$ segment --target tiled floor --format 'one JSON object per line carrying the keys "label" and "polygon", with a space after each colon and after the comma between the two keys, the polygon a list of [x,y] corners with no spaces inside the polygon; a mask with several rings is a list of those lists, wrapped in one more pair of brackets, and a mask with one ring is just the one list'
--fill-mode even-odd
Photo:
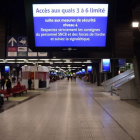
{"label": "tiled floor", "polygon": [[0,140],[135,140],[140,140],[140,105],[135,101],[122,101],[118,100],[115,96],[111,97],[110,94],[101,92],[102,91],[101,87],[88,83],[84,83],[77,78],[77,82],[73,81],[69,81],[69,82],[65,79],[51,84],[50,89],[45,91],[40,95],[28,101],[14,107],[0,114]]}

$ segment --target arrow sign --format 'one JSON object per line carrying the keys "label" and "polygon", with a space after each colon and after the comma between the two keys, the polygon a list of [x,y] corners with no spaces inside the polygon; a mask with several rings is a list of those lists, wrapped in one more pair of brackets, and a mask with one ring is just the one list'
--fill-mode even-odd
{"label": "arrow sign", "polygon": [[13,46],[14,46],[14,43],[18,43],[17,42],[13,37],[7,42],[12,44],[10,45]]}

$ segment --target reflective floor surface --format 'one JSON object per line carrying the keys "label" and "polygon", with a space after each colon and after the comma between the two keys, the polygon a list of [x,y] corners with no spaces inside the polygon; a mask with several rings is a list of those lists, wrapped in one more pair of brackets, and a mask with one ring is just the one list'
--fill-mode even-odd
{"label": "reflective floor surface", "polygon": [[45,92],[36,91],[34,92],[42,94],[38,96],[1,113],[0,114],[0,140],[135,140],[140,140],[140,104],[135,101],[123,101],[119,100],[117,96],[112,96],[108,93],[102,92],[102,87],[98,87],[95,85],[89,83],[85,83],[78,79],[75,81],[69,81],[65,80],[61,80],[51,84],[50,89],[43,91]]}

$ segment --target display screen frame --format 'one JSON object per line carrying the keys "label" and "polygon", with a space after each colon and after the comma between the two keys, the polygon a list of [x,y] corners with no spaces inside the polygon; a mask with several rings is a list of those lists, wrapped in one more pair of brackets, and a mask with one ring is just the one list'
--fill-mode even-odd
{"label": "display screen frame", "polygon": [[[41,1],[35,0],[30,0],[32,1],[25,0],[25,4],[26,18],[27,29],[28,43],[30,47],[33,51],[47,51],[51,52],[66,51],[70,50],[73,51],[88,51],[105,52],[111,52],[113,47],[114,35],[114,21],[115,15],[114,17],[115,11],[115,2],[113,2],[110,0],[101,0],[100,2],[96,0],[94,2],[90,0],[84,1],[78,2],[80,1],[69,1],[65,2],[62,0],[59,1],[59,3],[55,0],[53,2],[50,0],[47,1],[49,2],[45,2],[45,0],[39,0]],[[106,47],[72,47],[35,47],[34,27],[34,23],[33,14],[32,5],[34,4],[108,4],[108,13],[107,30],[106,43]]]}

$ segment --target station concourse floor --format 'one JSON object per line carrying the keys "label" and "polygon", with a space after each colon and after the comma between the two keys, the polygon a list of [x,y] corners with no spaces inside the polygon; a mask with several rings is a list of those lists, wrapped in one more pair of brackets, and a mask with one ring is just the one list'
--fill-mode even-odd
{"label": "station concourse floor", "polygon": [[112,96],[108,93],[102,92],[102,88],[90,83],[85,83],[78,79],[75,81],[68,81],[65,79],[50,84],[50,89],[39,91],[40,95],[34,98],[16,106],[5,111],[0,114],[0,140],[140,140],[140,104],[136,101],[125,101],[119,100],[117,96]]}

